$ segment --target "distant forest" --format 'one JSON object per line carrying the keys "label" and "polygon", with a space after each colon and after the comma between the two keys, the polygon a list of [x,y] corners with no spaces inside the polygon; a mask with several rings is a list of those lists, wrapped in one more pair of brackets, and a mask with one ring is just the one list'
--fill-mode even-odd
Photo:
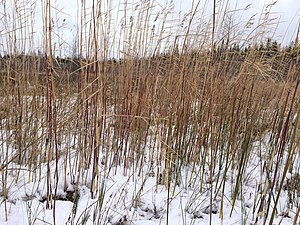
{"label": "distant forest", "polygon": [[[62,84],[66,82],[77,82],[79,76],[97,72],[98,74],[115,75],[119,74],[122,66],[130,66],[137,75],[149,74],[162,76],[167,73],[168,69],[171,64],[181,66],[185,66],[191,69],[196,65],[207,65],[207,63],[214,63],[218,68],[215,72],[216,77],[229,76],[235,77],[239,73],[242,66],[248,66],[252,69],[249,75],[257,76],[263,79],[285,80],[291,70],[296,71],[300,71],[300,43],[294,42],[287,46],[282,47],[277,41],[268,38],[266,43],[259,43],[242,47],[236,44],[230,46],[224,41],[215,46],[214,52],[194,49],[190,50],[183,54],[177,45],[170,51],[161,53],[157,55],[145,58],[139,58],[129,57],[125,59],[119,59],[111,58],[104,60],[100,60],[95,63],[93,59],[89,59],[78,57],[52,57],[50,66],[48,56],[40,52],[30,54],[8,55],[0,55],[0,77],[2,82],[6,79],[16,80],[19,73],[32,71],[32,74],[25,74],[30,82],[33,76],[38,75],[39,79],[43,82],[48,68],[54,71],[56,82]],[[140,70],[147,67],[147,73]],[[206,71],[202,71],[204,76]],[[199,75],[202,75],[201,70]]]}

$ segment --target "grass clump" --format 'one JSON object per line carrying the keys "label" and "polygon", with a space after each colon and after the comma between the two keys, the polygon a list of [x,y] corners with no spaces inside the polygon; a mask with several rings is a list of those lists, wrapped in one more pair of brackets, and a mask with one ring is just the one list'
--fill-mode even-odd
{"label": "grass clump", "polygon": [[[278,213],[277,209],[280,193],[287,190],[291,204],[299,194],[298,175],[294,175],[286,181],[287,173],[293,174],[299,167],[299,116],[300,112],[299,83],[299,44],[296,39],[294,46],[284,47],[264,33],[252,33],[248,30],[236,31],[232,11],[224,5],[214,5],[211,19],[207,20],[205,6],[201,13],[199,2],[182,18],[171,20],[173,4],[157,11],[160,6],[153,0],[131,5],[127,3],[117,5],[118,12],[123,16],[120,25],[112,16],[116,8],[113,1],[103,4],[99,1],[92,1],[91,6],[84,2],[79,4],[80,19],[72,55],[65,57],[57,53],[64,51],[59,35],[63,29],[52,19],[62,11],[49,0],[41,3],[43,15],[43,41],[37,54],[33,47],[34,37],[28,34],[28,29],[35,29],[34,24],[22,24],[23,20],[34,19],[35,7],[29,15],[26,8],[10,8],[15,20],[11,21],[9,15],[4,13],[0,23],[7,23],[6,32],[1,34],[0,41],[8,53],[1,53],[0,94],[1,195],[6,206],[10,189],[8,181],[43,184],[35,191],[40,191],[49,209],[54,208],[53,218],[55,224],[55,205],[60,196],[75,202],[77,210],[79,191],[88,188],[91,198],[99,200],[86,209],[86,213],[94,209],[93,222],[108,221],[110,209],[103,207],[106,197],[108,178],[121,172],[128,179],[125,183],[142,181],[133,202],[140,201],[146,181],[153,177],[156,191],[163,187],[167,189],[166,220],[168,224],[171,203],[179,188],[194,190],[193,198],[186,206],[186,213],[194,208],[194,219],[201,218],[203,213],[210,215],[210,225],[216,212],[223,220],[226,201],[230,201],[231,213],[236,209],[237,202],[247,205],[244,201],[245,187],[253,185],[249,168],[255,168],[257,180],[252,210],[252,218],[256,223],[271,224]],[[207,193],[209,205],[204,207],[200,201],[203,193]],[[125,186],[119,197],[115,194],[114,199],[124,200]],[[77,218],[87,223],[87,215],[83,213]],[[257,28],[268,27],[268,17]],[[249,32],[248,38],[244,40],[243,32]],[[26,177],[22,176],[22,170],[27,170]],[[71,218],[75,220],[76,209]],[[235,9],[237,15],[243,11]],[[13,167],[14,175],[9,174]],[[200,22],[203,28],[196,26]],[[7,7],[4,0],[2,6]],[[97,209],[104,213],[96,213]]]}

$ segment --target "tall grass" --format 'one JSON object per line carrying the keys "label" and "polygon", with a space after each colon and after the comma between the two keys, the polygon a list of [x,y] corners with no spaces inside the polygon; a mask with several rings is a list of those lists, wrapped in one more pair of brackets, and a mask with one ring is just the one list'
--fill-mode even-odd
{"label": "tall grass", "polygon": [[[172,14],[173,2],[161,8],[157,1],[145,1],[137,3],[121,3],[117,5],[112,1],[92,1],[90,6],[84,1],[79,3],[79,27],[73,43],[67,43],[75,49],[69,58],[57,57],[66,43],[59,43],[64,28],[59,25],[60,20],[54,21],[60,11],[51,0],[42,2],[43,38],[38,54],[34,46],[39,36],[34,34],[35,27],[34,20],[38,3],[31,1],[31,9],[25,8],[25,1],[15,2],[1,1],[4,12],[1,19],[4,29],[1,33],[1,106],[0,110],[1,148],[1,194],[4,201],[6,214],[9,189],[9,182],[18,183],[19,175],[15,176],[13,181],[8,180],[8,173],[13,170],[18,174],[25,168],[28,172],[27,181],[39,182],[46,177],[46,194],[47,208],[54,208],[53,215],[55,224],[55,203],[58,198],[58,185],[62,179],[66,193],[70,182],[73,186],[74,199],[78,199],[78,186],[84,185],[88,186],[92,198],[98,199],[98,208],[102,209],[105,177],[120,170],[133,181],[139,177],[146,176],[144,168],[156,177],[156,186],[164,185],[168,192],[167,210],[177,188],[191,187],[210,192],[210,224],[212,224],[213,202],[221,195],[219,215],[223,219],[224,203],[228,197],[225,191],[230,180],[232,211],[236,208],[236,201],[243,198],[243,186],[249,182],[247,166],[254,164],[253,159],[259,158],[260,175],[254,204],[253,217],[256,222],[261,221],[271,224],[277,212],[276,207],[288,173],[294,174],[298,166],[299,148],[299,117],[300,113],[299,84],[299,44],[292,47],[293,57],[288,61],[284,52],[272,55],[267,51],[236,46],[243,44],[254,46],[269,37],[260,28],[270,26],[273,19],[264,14],[254,33],[249,30],[247,40],[228,25],[236,26],[226,1],[220,5],[214,3],[212,12],[208,12],[198,4],[194,4],[189,13],[182,18],[177,18]],[[234,13],[238,15],[245,9],[235,9]],[[225,25],[228,29],[225,38],[222,29]],[[257,142],[267,147],[255,148]],[[183,177],[183,172],[187,167],[189,172]],[[99,213],[94,219],[103,220]],[[251,19],[243,25],[250,27]],[[115,15],[122,15],[120,22]],[[205,14],[212,15],[208,20]]]}

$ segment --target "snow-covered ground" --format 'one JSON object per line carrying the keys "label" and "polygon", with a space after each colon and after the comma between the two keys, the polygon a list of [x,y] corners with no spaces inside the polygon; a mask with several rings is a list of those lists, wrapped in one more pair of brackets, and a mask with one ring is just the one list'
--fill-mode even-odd
{"label": "snow-covered ground", "polygon": [[[142,225],[168,224],[173,225],[200,224],[226,225],[243,224],[247,225],[262,224],[269,224],[277,196],[279,196],[274,219],[272,224],[279,225],[300,224],[300,218],[296,214],[300,204],[299,189],[292,189],[287,187],[287,182],[293,182],[299,186],[300,178],[294,176],[299,174],[300,161],[299,156],[299,145],[295,151],[293,174],[287,173],[285,180],[284,188],[278,193],[278,187],[270,188],[274,174],[273,170],[268,171],[265,167],[277,162],[276,155],[271,157],[268,151],[270,147],[268,143],[270,136],[266,134],[264,139],[252,143],[249,152],[245,153],[247,158],[244,162],[240,178],[238,167],[227,166],[215,160],[214,173],[210,171],[211,156],[210,149],[200,148],[200,151],[206,151],[206,159],[199,160],[197,164],[178,162],[171,175],[171,183],[162,182],[163,171],[163,163],[159,164],[156,160],[158,156],[152,148],[146,149],[142,159],[136,164],[134,155],[132,165],[125,167],[122,161],[116,167],[113,159],[114,153],[99,147],[99,162],[96,180],[92,180],[92,166],[84,169],[76,146],[77,144],[71,133],[62,138],[65,142],[60,143],[59,161],[50,161],[48,168],[47,160],[39,158],[35,161],[41,162],[30,168],[16,163],[13,159],[16,150],[12,144],[6,143],[6,136],[12,135],[6,129],[1,132],[1,146],[8,149],[2,151],[0,177],[0,224],[12,225],[39,224],[100,224],[123,225],[127,224]],[[282,177],[284,164],[288,156],[284,153],[278,168],[278,177]],[[153,146],[152,142],[144,146]],[[36,145],[41,148],[46,144]],[[270,207],[267,206],[270,201]]]}
{"label": "snow-covered ground", "polygon": [[[56,179],[52,179],[52,193],[57,196],[55,200],[50,200],[50,207],[47,207],[47,181],[46,177],[47,171],[46,163],[41,165],[42,171],[38,172],[28,168],[11,163],[8,169],[7,189],[8,189],[6,204],[1,197],[0,214],[0,223],[9,225],[18,224],[54,224],[54,214],[56,224],[138,224],[142,225],[167,224],[209,224],[211,219],[211,224],[256,224],[263,224],[264,212],[257,218],[259,208],[258,199],[263,197],[268,198],[268,193],[258,193],[262,184],[260,180],[260,163],[257,156],[252,158],[248,164],[247,171],[240,190],[242,194],[238,196],[233,208],[232,201],[233,186],[231,182],[231,176],[237,176],[229,173],[225,186],[223,199],[220,189],[222,181],[216,179],[211,182],[199,178],[196,165],[192,174],[192,167],[188,165],[182,168],[180,181],[176,185],[172,183],[168,189],[165,185],[157,184],[156,174],[150,168],[146,163],[139,177],[136,172],[128,171],[125,177],[123,167],[118,167],[105,171],[102,165],[100,165],[98,187],[92,199],[90,190],[92,170],[87,170],[77,178],[69,176],[72,162],[66,168],[63,158],[59,162],[59,177],[56,191],[54,187]],[[296,207],[288,211],[288,199],[287,192],[281,192],[276,216],[272,224],[293,225]],[[55,172],[56,165],[52,161],[51,168],[51,178]],[[74,196],[74,189],[77,189],[78,197]],[[275,190],[273,197],[277,196]],[[288,212],[288,217],[283,215]]]}

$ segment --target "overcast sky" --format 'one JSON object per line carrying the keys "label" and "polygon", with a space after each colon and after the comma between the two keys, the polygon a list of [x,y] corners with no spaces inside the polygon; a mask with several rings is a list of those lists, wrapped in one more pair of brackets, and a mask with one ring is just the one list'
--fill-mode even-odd
{"label": "overcast sky", "polygon": [[[230,4],[227,10],[242,9],[247,8],[247,10],[239,10],[235,15],[235,24],[243,26],[253,16],[254,16],[253,25],[247,32],[254,29],[257,25],[260,17],[267,10],[266,6],[272,3],[277,2],[272,8],[272,13],[269,18],[277,18],[274,23],[281,22],[277,25],[273,25],[271,30],[267,35],[286,45],[295,39],[297,28],[300,21],[300,0],[232,0],[228,1],[222,0],[217,0],[217,10],[226,7],[226,1]],[[51,3],[53,7],[53,20],[56,27],[60,27],[56,35],[64,41],[66,49],[70,49],[72,43],[76,37],[76,31],[79,26],[78,7],[82,0],[52,0]],[[166,6],[173,7],[174,14],[170,18],[182,20],[185,14],[189,12],[197,4],[198,0],[153,0],[155,7],[153,11],[158,12]],[[3,51],[6,40],[7,31],[11,29],[7,23],[11,24],[13,19],[12,15],[9,22],[1,15],[8,14],[12,11],[13,0],[2,0],[0,4],[0,26],[7,28],[0,30],[1,43]],[[17,4],[23,4],[25,9],[31,3],[35,3],[35,19],[31,24],[28,20],[27,23],[34,27],[34,32],[37,37],[42,37],[43,32],[42,15],[40,8],[41,4],[46,2],[46,0],[39,1],[31,0],[20,0]],[[107,1],[112,3],[113,9],[112,18],[115,22],[115,26],[121,26],[120,3],[126,1],[131,4],[134,8],[139,6],[143,2],[148,2],[145,0],[124,0],[120,1],[114,0],[102,0],[104,8]],[[198,8],[199,14],[204,13],[205,18],[211,19],[213,2],[212,0],[201,0]],[[37,46],[41,45],[41,38],[34,43]],[[87,5],[91,5],[92,0],[86,0]],[[6,10],[4,13],[4,1],[6,4]],[[243,27],[237,28],[243,30]],[[136,14],[132,14],[134,18]],[[275,26],[277,29],[275,33]]]}
{"label": "overcast sky", "polygon": [[[240,9],[250,4],[252,5],[245,13],[246,17],[249,16],[249,17],[257,13],[257,18],[261,14],[263,7],[273,2],[277,2],[274,6],[272,11],[276,17],[280,17],[281,24],[279,26],[278,35],[283,35],[287,32],[287,36],[291,37],[296,31],[297,24],[299,23],[300,17],[300,0],[230,0],[231,8],[236,6]],[[67,14],[72,15],[69,18],[70,25],[76,21],[77,5],[76,0],[56,0],[56,4]],[[192,7],[192,3],[196,4],[199,1],[195,0],[174,0],[175,7],[177,12],[181,11],[183,14],[189,11]],[[156,0],[157,3],[163,5],[167,2],[171,2],[171,0]],[[127,2],[140,2],[137,0],[130,0]],[[210,0],[209,5],[213,5],[212,0]],[[205,2],[205,0],[200,0],[201,4]],[[86,2],[92,2],[92,0],[86,0]],[[209,13],[209,7],[206,12]],[[113,2],[119,2],[118,0]],[[218,2],[221,0],[216,0]],[[287,28],[291,27],[291,29]],[[226,2],[222,0],[221,1]]]}

